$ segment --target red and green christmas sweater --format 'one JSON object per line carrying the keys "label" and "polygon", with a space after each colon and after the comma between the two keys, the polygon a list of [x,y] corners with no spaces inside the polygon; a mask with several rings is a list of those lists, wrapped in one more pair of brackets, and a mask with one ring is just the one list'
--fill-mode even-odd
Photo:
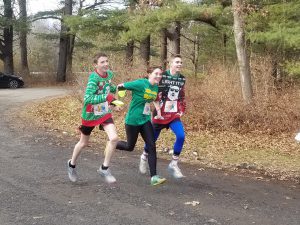
{"label": "red and green christmas sweater", "polygon": [[180,117],[184,113],[186,108],[185,95],[185,88],[184,90],[186,78],[181,74],[171,75],[170,70],[166,70],[162,75],[162,78],[158,86],[159,87],[157,101],[159,101],[160,108],[161,110],[161,114],[164,119],[154,119],[157,114],[156,109],[154,112],[152,122],[158,124],[167,124]]}
{"label": "red and green christmas sweater", "polygon": [[85,92],[82,113],[82,125],[91,127],[92,126],[96,126],[101,124],[108,119],[112,117],[111,110],[109,106],[110,102],[113,101],[114,97],[111,93],[116,93],[116,86],[111,83],[111,81],[114,76],[113,72],[108,70],[105,75],[100,75],[95,71],[90,74]]}

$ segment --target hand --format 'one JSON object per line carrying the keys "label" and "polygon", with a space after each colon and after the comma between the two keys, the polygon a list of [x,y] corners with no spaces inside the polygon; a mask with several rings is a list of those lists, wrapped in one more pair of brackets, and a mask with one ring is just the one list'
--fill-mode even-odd
{"label": "hand", "polygon": [[114,109],[112,110],[119,112],[122,110],[122,107],[118,106],[116,106],[112,108]]}
{"label": "hand", "polygon": [[160,116],[162,115],[158,116],[158,115],[153,118],[155,119],[164,120],[164,117]]}
{"label": "hand", "polygon": [[159,92],[158,95],[158,99],[161,99],[162,97],[162,92]]}
{"label": "hand", "polygon": [[180,116],[178,117],[182,117],[183,115],[183,113],[181,112],[175,114]]}
{"label": "hand", "polygon": [[155,111],[157,111],[157,115],[153,118],[155,119],[164,120],[164,117],[161,116],[161,110],[160,109]]}

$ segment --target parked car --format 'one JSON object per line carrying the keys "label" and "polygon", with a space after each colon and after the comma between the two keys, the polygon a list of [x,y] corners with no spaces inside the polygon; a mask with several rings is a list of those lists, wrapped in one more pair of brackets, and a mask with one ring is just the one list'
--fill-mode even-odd
{"label": "parked car", "polygon": [[22,87],[24,86],[24,82],[22,77],[14,75],[8,75],[1,72],[0,73],[0,87],[7,88],[17,88]]}

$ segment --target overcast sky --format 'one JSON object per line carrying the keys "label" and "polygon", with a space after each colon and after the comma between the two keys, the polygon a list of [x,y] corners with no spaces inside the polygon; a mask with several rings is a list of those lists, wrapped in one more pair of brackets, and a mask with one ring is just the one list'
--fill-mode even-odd
{"label": "overcast sky", "polygon": [[28,14],[33,14],[39,12],[37,11],[54,10],[59,8],[59,4],[60,0],[27,0],[27,6]]}
{"label": "overcast sky", "polygon": [[[58,4],[62,1],[60,0],[27,0],[27,7],[28,13],[29,15],[34,14],[40,11],[53,10],[55,10],[63,6]],[[109,4],[112,6],[116,7],[120,7],[120,4]],[[88,0],[84,3],[87,4],[95,1],[93,0]],[[123,2],[121,1],[117,1],[117,0],[113,2]]]}

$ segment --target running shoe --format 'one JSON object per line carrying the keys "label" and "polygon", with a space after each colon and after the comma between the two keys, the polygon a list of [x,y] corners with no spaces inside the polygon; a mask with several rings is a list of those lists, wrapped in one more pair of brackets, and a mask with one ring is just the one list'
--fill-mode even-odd
{"label": "running shoe", "polygon": [[113,183],[117,181],[116,180],[115,178],[111,173],[110,169],[105,170],[104,171],[100,165],[99,171],[98,169],[97,172],[103,177],[104,177],[105,182],[109,183]]}
{"label": "running shoe", "polygon": [[181,171],[177,164],[171,163],[168,165],[168,170],[173,177],[177,179],[183,178],[184,176]]}
{"label": "running shoe", "polygon": [[147,160],[143,159],[143,155],[141,155],[140,159],[139,170],[141,174],[146,174],[147,170]]}
{"label": "running shoe", "polygon": [[297,133],[296,137],[295,135],[295,140],[298,142],[300,142],[300,131],[299,133]]}
{"label": "running shoe", "polygon": [[70,180],[70,181],[75,182],[78,180],[78,176],[76,170],[76,168],[74,168],[70,167],[70,164],[71,160],[72,159],[68,160],[67,164],[67,168],[68,176]]}
{"label": "running shoe", "polygon": [[162,178],[158,175],[154,175],[156,176],[152,176],[151,179],[151,185],[154,186],[164,183],[166,180],[165,178]]}

